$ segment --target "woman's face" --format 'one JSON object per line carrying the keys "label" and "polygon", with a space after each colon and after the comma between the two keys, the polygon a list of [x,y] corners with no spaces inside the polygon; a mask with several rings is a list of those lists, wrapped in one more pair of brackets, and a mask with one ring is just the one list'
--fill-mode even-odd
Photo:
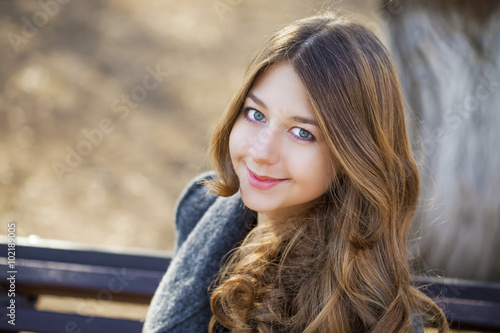
{"label": "woman's face", "polygon": [[243,202],[251,209],[268,216],[287,216],[302,205],[315,199],[325,193],[334,174],[330,167],[330,161],[328,151],[317,124],[305,90],[300,80],[288,63],[281,63],[257,78],[247,96],[242,109],[232,129],[230,136],[230,152],[232,163],[240,182],[240,191]]}

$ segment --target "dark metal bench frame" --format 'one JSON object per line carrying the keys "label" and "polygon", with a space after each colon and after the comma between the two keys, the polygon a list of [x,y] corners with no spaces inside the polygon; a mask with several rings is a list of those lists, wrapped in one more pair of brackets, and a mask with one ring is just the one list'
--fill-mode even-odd
{"label": "dark metal bench frame", "polygon": [[[148,304],[170,262],[172,252],[135,249],[87,246],[69,242],[40,240],[34,244],[25,238],[18,238],[16,246],[16,326],[8,323],[9,317],[2,315],[0,322],[0,332],[27,331],[45,333],[59,332],[64,333],[103,332],[140,333],[143,323],[135,320],[80,315],[80,314],[39,311],[34,306],[38,295],[56,295]],[[470,329],[488,332],[500,332],[500,284],[449,279],[414,277],[413,280],[416,285],[423,287],[424,292],[436,299],[445,312],[452,328]],[[7,259],[7,237],[0,237],[0,285],[3,314],[9,301],[6,291],[9,289]]]}

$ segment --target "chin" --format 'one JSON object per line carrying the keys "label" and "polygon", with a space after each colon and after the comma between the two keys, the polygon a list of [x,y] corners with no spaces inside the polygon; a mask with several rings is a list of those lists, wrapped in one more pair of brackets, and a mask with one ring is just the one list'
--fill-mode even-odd
{"label": "chin", "polygon": [[240,192],[242,200],[245,205],[245,206],[254,211],[259,212],[269,212],[277,209],[276,205],[270,202],[264,197],[262,197],[258,195],[252,194],[248,195],[244,190]]}

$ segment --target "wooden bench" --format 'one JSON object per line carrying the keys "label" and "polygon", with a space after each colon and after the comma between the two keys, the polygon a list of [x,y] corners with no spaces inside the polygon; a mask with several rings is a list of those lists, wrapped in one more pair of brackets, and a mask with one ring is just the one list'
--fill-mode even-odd
{"label": "wooden bench", "polygon": [[[170,262],[172,253],[163,251],[146,251],[138,249],[130,249],[88,246],[69,242],[41,240],[32,243],[29,239],[18,237],[16,241],[15,280],[16,307],[15,312],[15,326],[8,323],[9,317],[2,315],[0,322],[0,332],[15,332],[19,331],[79,333],[88,332],[112,332],[135,333],[141,331],[142,322],[132,320],[102,317],[97,314],[90,316],[75,314],[40,311],[33,307],[39,295],[57,295],[109,301],[148,304]],[[0,283],[2,291],[2,314],[12,298],[8,297],[10,269],[7,264],[7,237],[0,237]]]}
{"label": "wooden bench", "polygon": [[[124,333],[140,333],[143,323],[136,320],[112,318],[96,315],[88,316],[79,314],[42,311],[35,308],[37,298],[42,295],[57,295],[115,301],[144,304],[148,304],[160,280],[169,264],[172,253],[163,251],[149,251],[90,246],[60,241],[39,240],[32,242],[26,238],[17,238],[15,266],[15,298],[7,296],[11,287],[8,279],[11,275],[7,256],[8,250],[6,237],[0,237],[0,285],[2,290],[2,317],[0,321],[0,332],[15,332],[19,331],[40,332],[82,333],[86,332],[99,333],[119,332]],[[437,299],[440,306],[444,309],[452,328],[468,329],[491,332],[500,332],[500,284],[482,282],[446,279],[414,277],[415,284],[425,286],[425,292]],[[15,327],[7,322],[11,319],[4,314],[12,299],[15,299]]]}

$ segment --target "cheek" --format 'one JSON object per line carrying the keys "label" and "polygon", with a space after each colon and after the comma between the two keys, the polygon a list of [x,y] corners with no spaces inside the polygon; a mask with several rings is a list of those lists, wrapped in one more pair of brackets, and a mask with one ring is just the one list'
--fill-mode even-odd
{"label": "cheek", "polygon": [[313,150],[305,149],[301,152],[295,151],[289,162],[290,168],[293,170],[294,178],[304,184],[308,184],[309,189],[315,191],[326,191],[327,187],[331,180],[331,173],[328,155],[322,148],[319,147]]}
{"label": "cheek", "polygon": [[244,132],[244,127],[241,123],[241,117],[234,124],[230,134],[229,143],[229,148],[231,159],[233,162],[243,155],[245,151],[245,142],[246,136]]}
{"label": "cheek", "polygon": [[235,140],[235,136],[233,135],[234,131],[232,131],[230,135],[229,142],[229,151],[230,157],[234,168],[235,157],[237,154]]}
{"label": "cheek", "polygon": [[247,154],[252,144],[252,137],[254,137],[250,128],[245,124],[245,120],[240,117],[234,124],[230,134],[229,145],[230,152],[231,158],[233,162],[237,159]]}

